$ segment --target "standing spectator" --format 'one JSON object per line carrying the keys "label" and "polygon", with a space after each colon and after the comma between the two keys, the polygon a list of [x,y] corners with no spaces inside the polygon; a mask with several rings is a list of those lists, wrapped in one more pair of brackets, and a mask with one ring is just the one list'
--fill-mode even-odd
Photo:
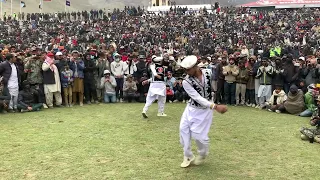
{"label": "standing spectator", "polygon": [[6,61],[5,61],[0,64],[0,76],[3,76],[3,82],[4,88],[8,89],[11,98],[9,106],[9,111],[14,113],[17,108],[18,97],[19,91],[20,73],[21,73],[15,64],[17,58],[15,54],[6,54]]}
{"label": "standing spectator", "polygon": [[317,83],[317,79],[319,78],[318,75],[317,70],[318,72],[317,65],[317,60],[316,58],[312,58],[307,60],[307,64],[306,68],[304,68],[302,73],[304,78],[305,78],[305,84],[308,88],[309,85]]}
{"label": "standing spectator", "polygon": [[[246,67],[245,68],[245,63],[244,61],[240,61],[239,64],[239,73],[237,77],[236,75],[236,105],[244,105],[245,103],[246,86],[249,78],[248,71]],[[240,93],[241,95],[241,103],[240,100]]]}
{"label": "standing spectator", "polygon": [[299,67],[295,66],[293,63],[293,59],[292,55],[288,55],[283,57],[284,65],[284,74],[283,72],[284,80],[284,90],[287,94],[289,91],[289,89],[291,85],[295,83],[298,79],[299,71]]}
{"label": "standing spectator", "polygon": [[43,82],[42,65],[44,60],[45,60],[46,55],[45,52],[43,56],[39,55],[37,50],[38,49],[34,48],[32,50],[32,56],[27,58],[26,58],[24,66],[24,72],[27,73],[27,79],[33,89],[37,90],[39,94],[39,101],[43,103],[44,108],[48,108],[46,104],[44,103],[45,101],[44,89]]}
{"label": "standing spectator", "polygon": [[224,89],[225,77],[223,73],[223,67],[227,65],[226,61],[226,57],[224,57],[220,60],[222,61],[217,65],[217,87],[216,100],[217,104],[224,104],[225,102],[224,93],[225,93]]}
{"label": "standing spectator", "polygon": [[61,82],[63,90],[64,100],[66,108],[67,107],[72,107],[72,99],[73,93],[72,95],[73,83],[74,79],[73,78],[73,71],[68,67],[70,66],[66,64],[64,68],[61,73]]}
{"label": "standing spectator", "polygon": [[91,55],[90,54],[86,54],[85,56],[84,65],[84,71],[83,69],[84,75],[84,89],[85,97],[87,104],[91,104],[91,102],[92,100],[97,103],[98,103],[96,88],[94,76],[95,70],[96,72],[96,67],[95,62],[91,59]]}
{"label": "standing spectator", "polygon": [[84,73],[83,74],[84,66],[84,62],[79,58],[79,54],[78,51],[73,51],[72,54],[72,56],[70,64],[70,68],[73,72],[74,77],[73,90],[73,102],[74,104],[77,103],[77,98],[79,95],[79,102],[80,106],[83,106],[83,99],[84,87],[83,83]]}
{"label": "standing spectator", "polygon": [[135,81],[133,81],[133,77],[130,73],[128,76],[127,74],[127,78],[125,82],[124,81],[124,85],[123,89],[125,96],[125,98],[130,104],[132,101],[135,97],[137,89],[137,86]]}
{"label": "standing spectator", "polygon": [[184,101],[186,103],[188,99],[188,96],[184,89],[182,84],[183,78],[181,77],[180,76],[176,82],[174,90],[175,88],[175,99],[179,101],[180,102]]}
{"label": "standing spectator", "polygon": [[168,85],[172,91],[174,88],[174,86],[176,82],[176,80],[173,76],[172,78],[172,72],[168,71],[167,74],[166,78],[165,76],[164,78],[166,85]]}
{"label": "standing spectator", "polygon": [[114,62],[111,63],[111,71],[112,73],[115,77],[117,83],[116,90],[116,96],[118,100],[118,102],[123,102],[123,90],[124,78],[124,74],[126,70],[127,66],[123,61],[120,61],[120,55],[118,53],[114,53],[113,58],[114,58]]}
{"label": "standing spectator", "polygon": [[50,51],[42,65],[43,75],[44,90],[45,94],[46,102],[49,108],[53,108],[53,96],[54,96],[56,103],[57,106],[60,107],[62,103],[61,90],[61,86],[59,72],[57,68],[54,63],[54,53],[53,55]]}
{"label": "standing spectator", "polygon": [[105,89],[104,90],[104,102],[107,103],[115,103],[116,101],[116,95],[115,88],[117,85],[117,83],[114,77],[112,76],[111,75],[109,70],[105,70],[104,73],[104,77],[101,78],[101,88]]}
{"label": "standing spectator", "polygon": [[136,64],[133,60],[133,56],[131,55],[129,56],[127,62],[126,60],[124,65],[128,66],[127,67],[123,68],[127,70],[123,73],[127,76],[128,75],[133,75],[137,70]]}
{"label": "standing spectator", "polygon": [[97,97],[98,101],[101,101],[104,94],[100,87],[100,83],[101,79],[104,75],[104,70],[109,70],[110,72],[110,66],[109,61],[105,58],[105,54],[101,52],[100,54],[99,52],[99,57],[97,61],[96,62],[97,72],[96,70],[95,79],[96,85]]}
{"label": "standing spectator", "polygon": [[234,64],[234,60],[235,60],[232,56],[229,60],[229,65],[223,67],[223,74],[225,77],[225,82],[224,86],[225,94],[225,98],[226,104],[228,104],[235,105],[236,101],[235,103],[236,80],[236,76],[238,76],[239,72],[239,71],[238,67]]}
{"label": "standing spectator", "polygon": [[246,102],[248,103],[247,106],[255,107],[256,106],[255,95],[255,79],[254,66],[256,57],[254,56],[253,56],[249,58],[248,67],[247,65],[248,75],[248,82],[246,87],[247,89],[247,98]]}
{"label": "standing spectator", "polygon": [[275,89],[276,85],[277,86],[283,87],[284,85],[284,81],[283,74],[284,72],[281,61],[278,57],[275,61],[274,73],[273,76],[272,82],[273,88],[271,89]]}
{"label": "standing spectator", "polygon": [[272,91],[272,85],[273,67],[268,64],[267,60],[268,60],[267,58],[263,58],[261,64],[261,65],[258,70],[257,75],[260,79],[260,85],[258,90],[258,94],[259,104],[257,107],[262,109],[266,106],[265,102],[270,99]]}
{"label": "standing spectator", "polygon": [[212,86],[212,90],[214,93],[214,102],[216,102],[217,84],[217,78],[218,80],[217,73],[217,66],[216,59],[212,59],[211,63],[208,68],[211,69],[212,73],[212,83],[211,88]]}

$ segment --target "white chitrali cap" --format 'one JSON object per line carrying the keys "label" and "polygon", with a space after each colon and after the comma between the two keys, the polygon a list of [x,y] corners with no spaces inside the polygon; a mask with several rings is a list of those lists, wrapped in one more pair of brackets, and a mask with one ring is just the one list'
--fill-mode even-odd
{"label": "white chitrali cap", "polygon": [[180,64],[180,66],[186,69],[189,69],[195,66],[196,65],[198,60],[196,56],[192,55],[190,56],[188,56],[184,58]]}

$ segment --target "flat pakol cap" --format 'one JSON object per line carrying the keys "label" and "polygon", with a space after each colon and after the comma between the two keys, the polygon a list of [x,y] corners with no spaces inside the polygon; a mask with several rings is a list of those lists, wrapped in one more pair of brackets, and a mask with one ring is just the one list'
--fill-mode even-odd
{"label": "flat pakol cap", "polygon": [[196,56],[192,55],[190,56],[188,56],[183,59],[183,60],[180,64],[180,66],[186,69],[189,69],[193,67],[197,64],[198,58]]}

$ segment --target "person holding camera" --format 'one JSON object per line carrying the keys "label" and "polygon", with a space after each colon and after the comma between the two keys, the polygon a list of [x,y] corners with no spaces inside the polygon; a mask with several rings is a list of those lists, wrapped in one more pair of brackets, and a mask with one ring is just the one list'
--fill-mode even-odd
{"label": "person holding camera", "polygon": [[109,70],[105,70],[104,73],[104,77],[101,78],[101,82],[100,85],[101,89],[104,89],[104,102],[107,103],[115,103],[116,101],[116,93],[115,89],[117,85],[116,79],[112,76]]}

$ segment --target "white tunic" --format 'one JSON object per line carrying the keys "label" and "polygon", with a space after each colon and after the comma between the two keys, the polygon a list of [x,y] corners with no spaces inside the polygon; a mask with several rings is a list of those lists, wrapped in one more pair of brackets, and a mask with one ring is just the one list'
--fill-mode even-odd
{"label": "white tunic", "polygon": [[8,81],[8,89],[11,96],[18,96],[19,90],[18,76],[17,69],[14,63],[10,64],[12,71]]}
{"label": "white tunic", "polygon": [[[61,86],[59,72],[56,66],[54,65],[52,65],[54,72],[55,84],[44,84],[44,91],[46,95],[48,93],[61,92]],[[43,63],[42,68],[43,72],[44,71],[50,70],[50,65],[46,64],[48,63]]]}
{"label": "white tunic", "polygon": [[148,95],[153,96],[155,95],[166,96],[166,85],[164,81],[154,81],[154,76],[158,75],[155,69],[155,66],[154,65],[150,65],[150,68],[152,72],[152,77],[153,78],[149,79],[150,85],[148,93]]}

